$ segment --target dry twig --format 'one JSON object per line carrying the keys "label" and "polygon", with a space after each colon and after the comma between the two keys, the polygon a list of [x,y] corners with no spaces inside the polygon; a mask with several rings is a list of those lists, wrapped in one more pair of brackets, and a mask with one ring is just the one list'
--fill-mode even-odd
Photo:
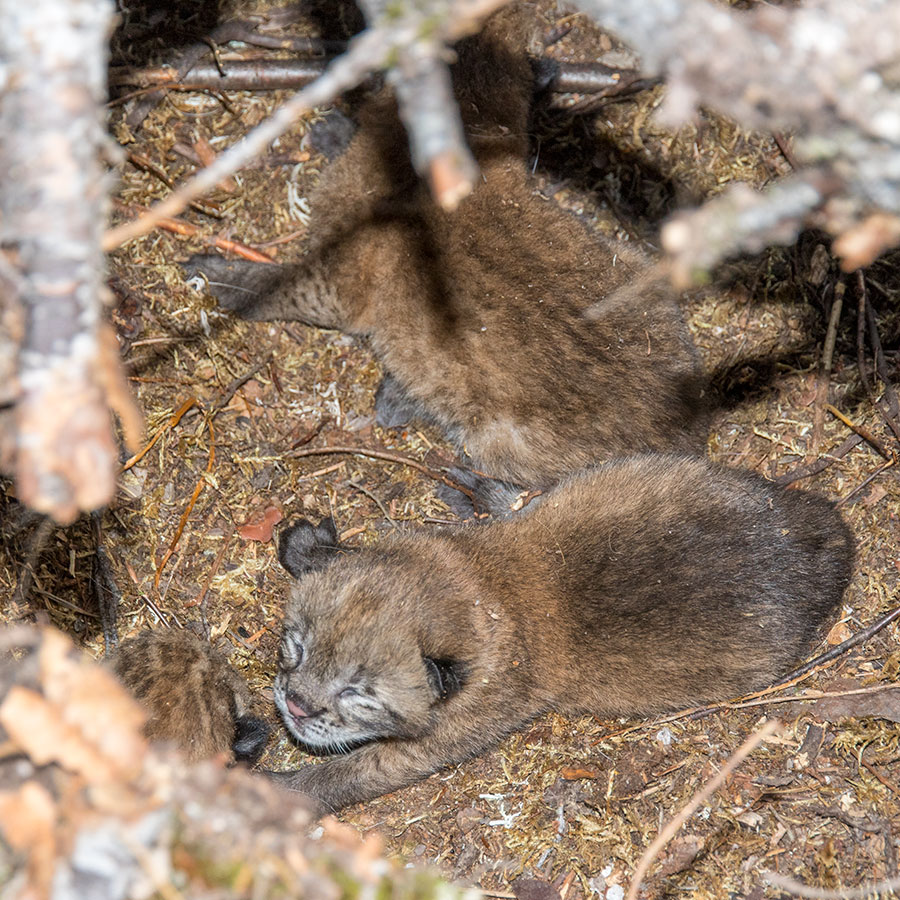
{"label": "dry twig", "polygon": [[626,900],[636,900],[643,878],[652,862],[661,850],[690,817],[721,785],[725,780],[761,742],[781,729],[781,722],[774,719],[768,721],[750,736],[726,762],[717,774],[707,782],[675,816],[665,826],[643,854],[632,877]]}
{"label": "dry twig", "polygon": [[291,458],[299,458],[330,454],[341,454],[358,455],[386,461],[413,468],[434,479],[442,482],[448,486],[464,494],[473,504],[478,515],[479,505],[474,493],[469,489],[440,472],[434,470],[417,460],[405,455],[388,451],[357,447],[343,446],[332,446],[320,448],[291,450],[284,455]]}
{"label": "dry twig", "polygon": [[[128,241],[147,233],[163,219],[179,214],[186,205],[238,170],[290,127],[303,113],[332,101],[337,95],[358,85],[373,70],[386,66],[397,52],[412,47],[427,33],[429,42],[439,36],[443,42],[450,42],[470,32],[488,15],[503,4],[506,0],[457,0],[444,16],[430,4],[422,4],[393,20],[369,29],[350,42],[347,52],[332,63],[321,77],[286,102],[272,117],[260,125],[204,169],[141,217],[110,229],[103,238],[103,249],[111,250]],[[435,27],[435,15],[440,27]]]}

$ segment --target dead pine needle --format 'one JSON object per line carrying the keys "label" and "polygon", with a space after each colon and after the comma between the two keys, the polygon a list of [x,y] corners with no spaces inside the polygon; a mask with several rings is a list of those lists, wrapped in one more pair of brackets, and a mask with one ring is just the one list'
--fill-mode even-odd
{"label": "dead pine needle", "polygon": [[846,286],[845,282],[842,278],[836,285],[830,315],[828,327],[822,353],[821,363],[817,374],[816,393],[814,405],[814,419],[812,439],[812,455],[817,455],[822,442],[824,423],[824,413],[829,389],[837,327],[840,318]]}
{"label": "dead pine needle", "polygon": [[626,900],[636,900],[643,879],[649,867],[662,848],[666,845],[689,818],[722,784],[725,780],[761,742],[781,729],[782,724],[777,718],[768,721],[750,736],[726,762],[718,773],[705,784],[678,813],[663,828],[641,857],[631,880]]}
{"label": "dead pine needle", "polygon": [[191,397],[178,408],[167,423],[160,428],[146,446],[138,453],[125,462],[121,470],[122,472],[126,471],[141,461],[165,432],[173,428],[190,409],[198,403],[197,397]]}
{"label": "dead pine needle", "polygon": [[[170,543],[157,568],[154,578],[154,589],[158,590],[162,572],[166,564],[173,554],[196,502],[206,482],[204,475],[200,476],[187,506],[179,521],[176,531]],[[215,461],[215,440],[212,422],[207,419],[210,441],[209,455],[205,474],[212,473]]]}
{"label": "dead pine needle", "polygon": [[831,404],[826,403],[823,408],[839,420],[873,447],[880,456],[886,460],[892,459],[890,455],[878,439],[873,436],[868,430],[863,427],[856,424]]}
{"label": "dead pine needle", "polygon": [[768,690],[785,687],[794,684],[801,677],[821,667],[839,657],[855,646],[868,640],[900,616],[900,605],[881,617],[872,624],[826,652],[816,657],[784,676]]}

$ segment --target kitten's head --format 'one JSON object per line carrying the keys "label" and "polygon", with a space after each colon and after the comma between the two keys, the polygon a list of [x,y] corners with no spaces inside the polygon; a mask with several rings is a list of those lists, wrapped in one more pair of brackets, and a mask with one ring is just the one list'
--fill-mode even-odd
{"label": "kitten's head", "polygon": [[305,576],[293,585],[280,650],[280,665],[275,684],[275,700],[292,734],[310,747],[327,752],[343,751],[363,743],[384,738],[415,738],[429,732],[437,707],[460,689],[465,681],[465,665],[429,652],[423,633],[427,613],[421,610],[423,583],[382,561],[372,564],[362,555]]}

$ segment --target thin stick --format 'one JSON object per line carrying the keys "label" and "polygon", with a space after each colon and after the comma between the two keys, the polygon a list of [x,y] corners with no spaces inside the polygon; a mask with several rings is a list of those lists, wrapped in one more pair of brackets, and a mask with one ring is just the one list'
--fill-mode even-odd
{"label": "thin stick", "polygon": [[800,667],[787,674],[772,687],[779,687],[803,675],[844,654],[851,648],[868,640],[900,616],[900,605],[877,620],[871,625],[855,634],[835,647],[809,661]]}
{"label": "thin stick", "polygon": [[640,860],[632,877],[626,900],[636,900],[644,875],[659,852],[698,808],[718,789],[725,780],[761,742],[782,728],[782,723],[776,719],[768,721],[748,738],[726,762],[720,771],[701,788],[674,818],[670,820],[646,850]]}
{"label": "thin stick", "polygon": [[329,447],[293,450],[283,454],[287,457],[299,458],[330,454],[339,454],[358,455],[382,460],[406,466],[413,468],[434,479],[439,480],[448,486],[466,495],[472,503],[478,516],[479,505],[472,491],[443,474],[432,469],[419,461],[407,456],[387,451],[356,447],[344,446],[333,446]]}
{"label": "thin stick", "polygon": [[831,404],[825,403],[824,408],[872,446],[885,460],[890,460],[891,456],[880,442],[865,428],[856,424]]}
{"label": "thin stick", "polygon": [[[592,747],[611,738],[630,734],[645,728],[650,729],[684,719],[698,719],[722,710],[747,708],[773,703],[812,700],[833,696],[844,696],[845,692],[826,693],[817,691],[783,697],[769,697],[771,693],[793,687],[801,681],[831,665],[834,661],[854,646],[867,640],[900,616],[900,606],[885,615],[867,628],[785,676],[775,684],[733,701],[724,701],[700,707],[690,708],[659,718],[605,734],[593,742]],[[872,693],[868,688],[855,692]]]}
{"label": "thin stick", "polygon": [[206,599],[212,581],[216,575],[223,560],[227,549],[235,532],[234,525],[227,534],[208,574],[207,578],[201,591],[197,597],[184,603],[184,607],[200,607],[201,618],[206,638],[209,639],[209,629],[206,615],[207,611]]}
{"label": "thin stick", "polygon": [[804,478],[811,477],[823,471],[835,462],[847,455],[850,451],[864,441],[862,436],[855,434],[848,438],[836,449],[810,464],[801,466],[774,479],[775,483],[784,486]]}
{"label": "thin stick", "polygon": [[848,502],[867,486],[886,469],[892,467],[896,461],[895,459],[890,459],[881,465],[858,485],[850,491],[850,493],[837,501],[836,506],[842,505]]}
{"label": "thin stick", "polygon": [[[161,574],[164,567],[173,554],[192,510],[206,482],[202,475],[198,480],[188,504],[181,517],[173,537],[157,568],[154,579],[154,588],[158,590]],[[209,431],[210,445],[206,472],[211,473],[213,469],[215,460],[215,439],[211,420],[207,419],[207,426]]]}
{"label": "thin stick", "polygon": [[824,424],[824,409],[827,398],[831,374],[837,327],[842,309],[844,292],[847,287],[843,278],[836,284],[830,315],[829,322],[823,348],[821,362],[817,376],[816,394],[814,405],[814,420],[811,444],[812,456],[818,454],[822,439]]}
{"label": "thin stick", "polygon": [[857,334],[856,339],[857,365],[861,383],[868,397],[874,404],[874,391],[866,370],[865,351],[865,335],[866,315],[867,295],[863,271],[860,268],[857,272],[857,299],[858,303],[857,316]]}
{"label": "thin stick", "polygon": [[[429,10],[418,10],[387,25],[368,29],[349,43],[347,52],[333,61],[322,76],[299,92],[245,137],[140,218],[109,229],[103,237],[102,249],[108,252],[128,241],[147,233],[163,218],[178,215],[190,201],[194,200],[237,171],[279,137],[302,115],[315,107],[327,105],[338,94],[356,87],[370,72],[388,64],[398,48],[407,48],[418,40],[428,18]],[[484,18],[503,4],[504,0],[471,0],[458,4],[441,30],[446,40],[453,41],[467,33]]]}
{"label": "thin stick", "polygon": [[394,519],[389,512],[381,500],[372,492],[359,483],[351,480],[346,483],[351,487],[363,494],[374,502],[391,525],[392,529],[397,527]]}
{"label": "thin stick", "polygon": [[[900,408],[885,359],[874,310],[870,302],[866,308],[870,339],[873,349],[877,373],[884,385],[884,399],[880,405],[882,413],[888,425],[896,438],[900,441],[900,425],[897,420],[900,415]],[[884,400],[887,404],[887,408],[885,408]]]}
{"label": "thin stick", "polygon": [[900,876],[873,883],[856,888],[841,888],[833,890],[812,887],[790,877],[772,871],[764,870],[760,873],[764,879],[774,886],[803,898],[810,898],[810,900],[859,900],[895,890],[900,886]]}
{"label": "thin stick", "polygon": [[[249,260],[262,263],[274,263],[273,257],[241,242],[205,233],[204,229],[185,220],[173,217],[167,217],[160,220],[155,227],[182,236],[196,238],[202,241],[205,245],[214,247],[232,253]],[[138,204],[126,204],[114,200],[114,208],[134,214],[149,214],[149,208]]]}
{"label": "thin stick", "polygon": [[895,783],[879,772],[872,764],[865,760],[861,759],[859,760],[861,765],[867,769],[877,780],[891,791],[900,797],[900,787]]}
{"label": "thin stick", "polygon": [[122,467],[121,472],[126,471],[138,463],[152,448],[164,433],[176,425],[187,412],[198,402],[196,397],[191,397],[181,405],[166,424],[160,428],[146,446],[138,453],[130,458]]}

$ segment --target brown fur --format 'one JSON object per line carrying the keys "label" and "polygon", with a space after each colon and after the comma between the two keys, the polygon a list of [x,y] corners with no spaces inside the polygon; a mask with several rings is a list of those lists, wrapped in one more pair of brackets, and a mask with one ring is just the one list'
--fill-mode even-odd
{"label": "brown fur", "polygon": [[632,247],[589,231],[582,222],[539,194],[526,165],[532,74],[524,49],[528,25],[521,8],[497,13],[481,36],[459,44],[454,78],[464,124],[483,178],[453,214],[440,211],[413,170],[393,99],[384,92],[362,108],[360,127],[344,155],[326,169],[311,200],[310,245],[306,262],[284,270],[205,257],[191,268],[207,272],[221,301],[252,319],[297,319],[367,337],[393,380],[387,407],[379,410],[381,424],[399,424],[412,413],[434,420],[491,476],[531,486],[546,486],[574,470],[625,453],[649,450],[703,451],[707,423],[699,364],[674,294],[648,274],[647,260]]}
{"label": "brown fur", "polygon": [[262,751],[268,731],[264,723],[248,715],[251,699],[246,683],[222,654],[187,630],[161,629],[142,632],[122,644],[110,660],[116,674],[148,711],[149,717],[145,729],[147,738],[175,743],[189,759],[196,760],[234,752],[238,759],[252,761]]}
{"label": "brown fur", "polygon": [[644,715],[730,697],[764,686],[796,662],[842,597],[852,569],[853,537],[830,503],[809,493],[781,489],[756,475],[681,456],[647,455],[612,462],[568,479],[537,506],[510,520],[443,533],[420,532],[386,538],[379,546],[340,554],[326,545],[327,556],[317,561],[309,523],[289,529],[281,557],[296,574],[319,568],[295,583],[287,609],[276,700],[289,727],[301,741],[327,752],[363,744],[348,754],[275,777],[334,809],[387,792],[483,751],[545,710],[605,716]]}

